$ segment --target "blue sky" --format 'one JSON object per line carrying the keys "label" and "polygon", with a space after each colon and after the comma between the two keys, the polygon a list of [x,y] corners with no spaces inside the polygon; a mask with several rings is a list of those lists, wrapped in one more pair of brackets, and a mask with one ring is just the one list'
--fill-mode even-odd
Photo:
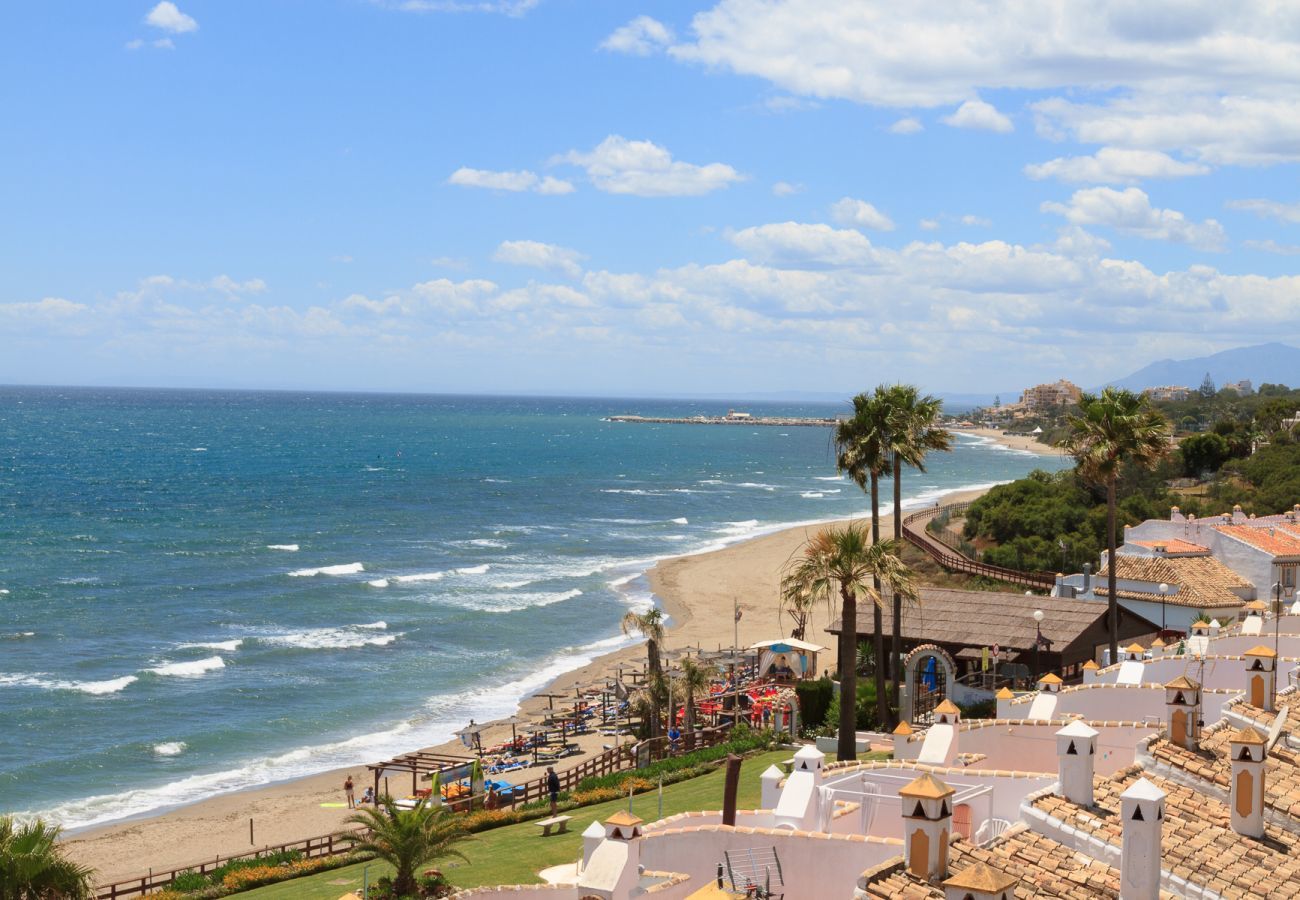
{"label": "blue sky", "polygon": [[326,0],[46,3],[11,7],[0,41],[4,136],[0,153],[0,382],[619,394],[786,390],[849,391],[900,378],[933,390],[1002,391],[1062,376],[1092,385],[1158,358],[1190,356],[1300,333],[1300,193],[1295,182],[1300,151],[1300,16],[1267,4],[1014,2],[925,5],[756,0],[641,5],[550,0]]}

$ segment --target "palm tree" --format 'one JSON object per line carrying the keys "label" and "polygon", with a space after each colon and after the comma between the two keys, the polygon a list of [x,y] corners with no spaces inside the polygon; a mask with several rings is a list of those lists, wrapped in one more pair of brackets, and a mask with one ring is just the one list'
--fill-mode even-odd
{"label": "palm tree", "polygon": [[[634,610],[627,612],[621,621],[621,630],[624,635],[639,634],[647,640],[647,680],[662,678],[661,646],[665,635],[662,611],[655,606],[642,613],[638,613]],[[649,735],[654,738],[659,732],[659,708],[652,692],[652,698],[656,703],[653,713]]]}
{"label": "palm tree", "polygon": [[1149,399],[1126,389],[1107,387],[1099,394],[1083,393],[1079,401],[1080,414],[1071,416],[1068,421],[1068,433],[1060,445],[1076,459],[1076,470],[1084,480],[1107,489],[1108,615],[1111,661],[1118,660],[1118,617],[1115,568],[1116,542],[1117,480],[1123,465],[1130,464],[1151,469],[1170,449],[1171,427],[1161,413],[1150,405]]}
{"label": "palm tree", "polygon": [[793,626],[790,633],[793,638],[801,640],[806,639],[806,633],[816,599],[805,592],[796,591],[787,595],[783,593],[780,598],[779,610],[792,618]]}
{"label": "palm tree", "polygon": [[94,896],[91,869],[77,864],[66,858],[57,841],[61,829],[38,820],[21,824],[8,815],[0,819],[0,900],[26,900],[30,898],[57,898],[69,900],[88,900]]}
{"label": "palm tree", "polygon": [[377,807],[361,810],[348,817],[347,823],[364,826],[365,832],[345,834],[344,839],[351,842],[356,850],[372,853],[395,868],[393,891],[398,896],[414,895],[418,889],[415,874],[419,867],[436,859],[450,856],[469,862],[454,846],[472,838],[449,808],[420,800],[412,810],[399,809],[391,797],[379,798]]}
{"label": "palm tree", "polygon": [[857,628],[857,602],[866,598],[878,609],[883,602],[877,583],[887,583],[897,595],[915,600],[916,592],[913,573],[896,555],[897,545],[892,541],[872,543],[864,526],[851,523],[845,527],[829,527],[808,540],[801,556],[792,563],[782,581],[782,591],[802,591],[833,604],[837,596],[840,603],[840,625],[838,659],[841,697],[837,760],[855,760]]}
{"label": "palm tree", "polygon": [[[884,386],[877,388],[874,395],[860,394],[853,398],[854,413],[851,417],[838,423],[834,436],[837,471],[845,473],[864,491],[869,488],[871,503],[871,539],[873,544],[879,542],[879,478],[891,471],[886,441],[889,433],[886,408],[879,400]],[[876,665],[874,671],[878,720],[883,723],[889,721],[889,710],[885,687],[883,618],[880,605],[873,607],[873,648]],[[876,591],[880,591],[881,583],[877,579],[873,585]]]}
{"label": "palm tree", "polygon": [[[916,386],[898,384],[885,388],[877,388],[877,395],[887,410],[886,415],[889,426],[887,445],[893,468],[893,518],[894,540],[902,547],[902,513],[901,480],[903,464],[925,473],[925,458],[930,451],[951,451],[953,438],[950,432],[937,426],[942,410],[942,401],[930,395],[921,396]],[[901,652],[902,597],[894,596],[890,665],[892,676],[890,704],[897,709],[902,674],[898,658]]]}
{"label": "palm tree", "polygon": [[711,680],[707,670],[692,659],[686,658],[681,661],[681,673],[677,680],[678,689],[684,697],[685,707],[685,729],[687,750],[691,747],[695,730],[696,698],[708,695]]}

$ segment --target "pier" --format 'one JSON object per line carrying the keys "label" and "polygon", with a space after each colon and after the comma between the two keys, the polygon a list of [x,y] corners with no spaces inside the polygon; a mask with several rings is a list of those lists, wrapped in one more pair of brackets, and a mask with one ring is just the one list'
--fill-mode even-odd
{"label": "pier", "polygon": [[743,413],[730,412],[725,416],[697,416],[681,418],[661,417],[650,417],[635,415],[621,415],[607,417],[606,421],[625,423],[656,424],[716,425],[766,426],[793,427],[833,427],[840,421],[835,417],[824,418],[792,417],[758,417]]}

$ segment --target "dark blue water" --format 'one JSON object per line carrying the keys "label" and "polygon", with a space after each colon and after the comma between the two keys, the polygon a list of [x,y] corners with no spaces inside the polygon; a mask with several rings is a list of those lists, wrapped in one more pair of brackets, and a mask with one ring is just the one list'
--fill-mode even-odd
{"label": "dark blue water", "polygon": [[[0,637],[0,811],[42,811],[73,828],[441,742],[469,719],[508,714],[518,700],[560,673],[620,644],[618,621],[629,606],[650,601],[639,575],[656,558],[721,545],[780,525],[862,512],[867,503],[852,485],[835,478],[828,429],[614,424],[601,417],[621,413],[688,415],[726,411],[715,403],[363,395],[0,388]],[[1012,479],[1037,466],[1059,465],[962,436],[955,452],[935,458],[928,474],[909,473],[904,493],[916,504],[951,489]],[[749,405],[751,412],[826,415],[830,407]]]}

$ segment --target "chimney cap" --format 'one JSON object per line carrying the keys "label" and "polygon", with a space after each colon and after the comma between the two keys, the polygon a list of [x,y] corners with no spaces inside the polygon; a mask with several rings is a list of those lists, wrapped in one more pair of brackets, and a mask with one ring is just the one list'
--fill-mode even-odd
{"label": "chimney cap", "polygon": [[1081,719],[1075,719],[1054,734],[1059,737],[1073,737],[1092,738],[1097,736],[1099,732],[1089,726]]}
{"label": "chimney cap", "polygon": [[1054,673],[1048,673],[1038,678],[1038,683],[1055,684],[1063,684],[1062,679]]}
{"label": "chimney cap", "polygon": [[960,708],[955,705],[950,699],[946,698],[934,708],[933,712],[944,714],[960,714]]}
{"label": "chimney cap", "polygon": [[913,730],[907,721],[900,721],[892,733],[896,735],[904,736],[913,734]]}
{"label": "chimney cap", "polygon": [[1015,695],[1008,687],[1004,686],[995,694],[995,699],[1002,700],[1013,699]]}
{"label": "chimney cap", "polygon": [[1082,667],[1085,670],[1098,670],[1100,667],[1098,663],[1092,659],[1090,659],[1084,663]]}
{"label": "chimney cap", "polygon": [[623,810],[618,810],[606,819],[606,824],[610,825],[626,827],[634,827],[643,824],[643,820],[635,815]]}
{"label": "chimney cap", "polygon": [[1246,651],[1244,655],[1250,657],[1254,657],[1275,658],[1277,655],[1275,651],[1267,646],[1260,645]]}
{"label": "chimney cap", "polygon": [[1239,743],[1257,745],[1263,745],[1267,743],[1267,739],[1254,728],[1250,726],[1246,726],[1238,731],[1230,740],[1231,743]]}
{"label": "chimney cap", "polygon": [[1145,777],[1141,777],[1126,789],[1121,795],[1121,799],[1127,799],[1141,801],[1159,801],[1165,798],[1166,794]]}
{"label": "chimney cap", "polygon": [[1200,684],[1190,679],[1185,675],[1181,675],[1176,678],[1164,686],[1167,689],[1194,690],[1200,689]]}
{"label": "chimney cap", "polygon": [[899,790],[899,796],[924,799],[942,799],[955,794],[955,790],[927,772],[923,774]]}
{"label": "chimney cap", "polygon": [[1125,648],[1125,652],[1134,653],[1144,653],[1146,649],[1136,642]]}
{"label": "chimney cap", "polygon": [[1017,884],[1019,879],[1015,877],[993,869],[983,862],[976,862],[943,882],[943,887],[984,893],[997,894]]}
{"label": "chimney cap", "polygon": [[1166,646],[1165,642],[1158,636],[1153,641],[1151,647],[1153,648]]}

